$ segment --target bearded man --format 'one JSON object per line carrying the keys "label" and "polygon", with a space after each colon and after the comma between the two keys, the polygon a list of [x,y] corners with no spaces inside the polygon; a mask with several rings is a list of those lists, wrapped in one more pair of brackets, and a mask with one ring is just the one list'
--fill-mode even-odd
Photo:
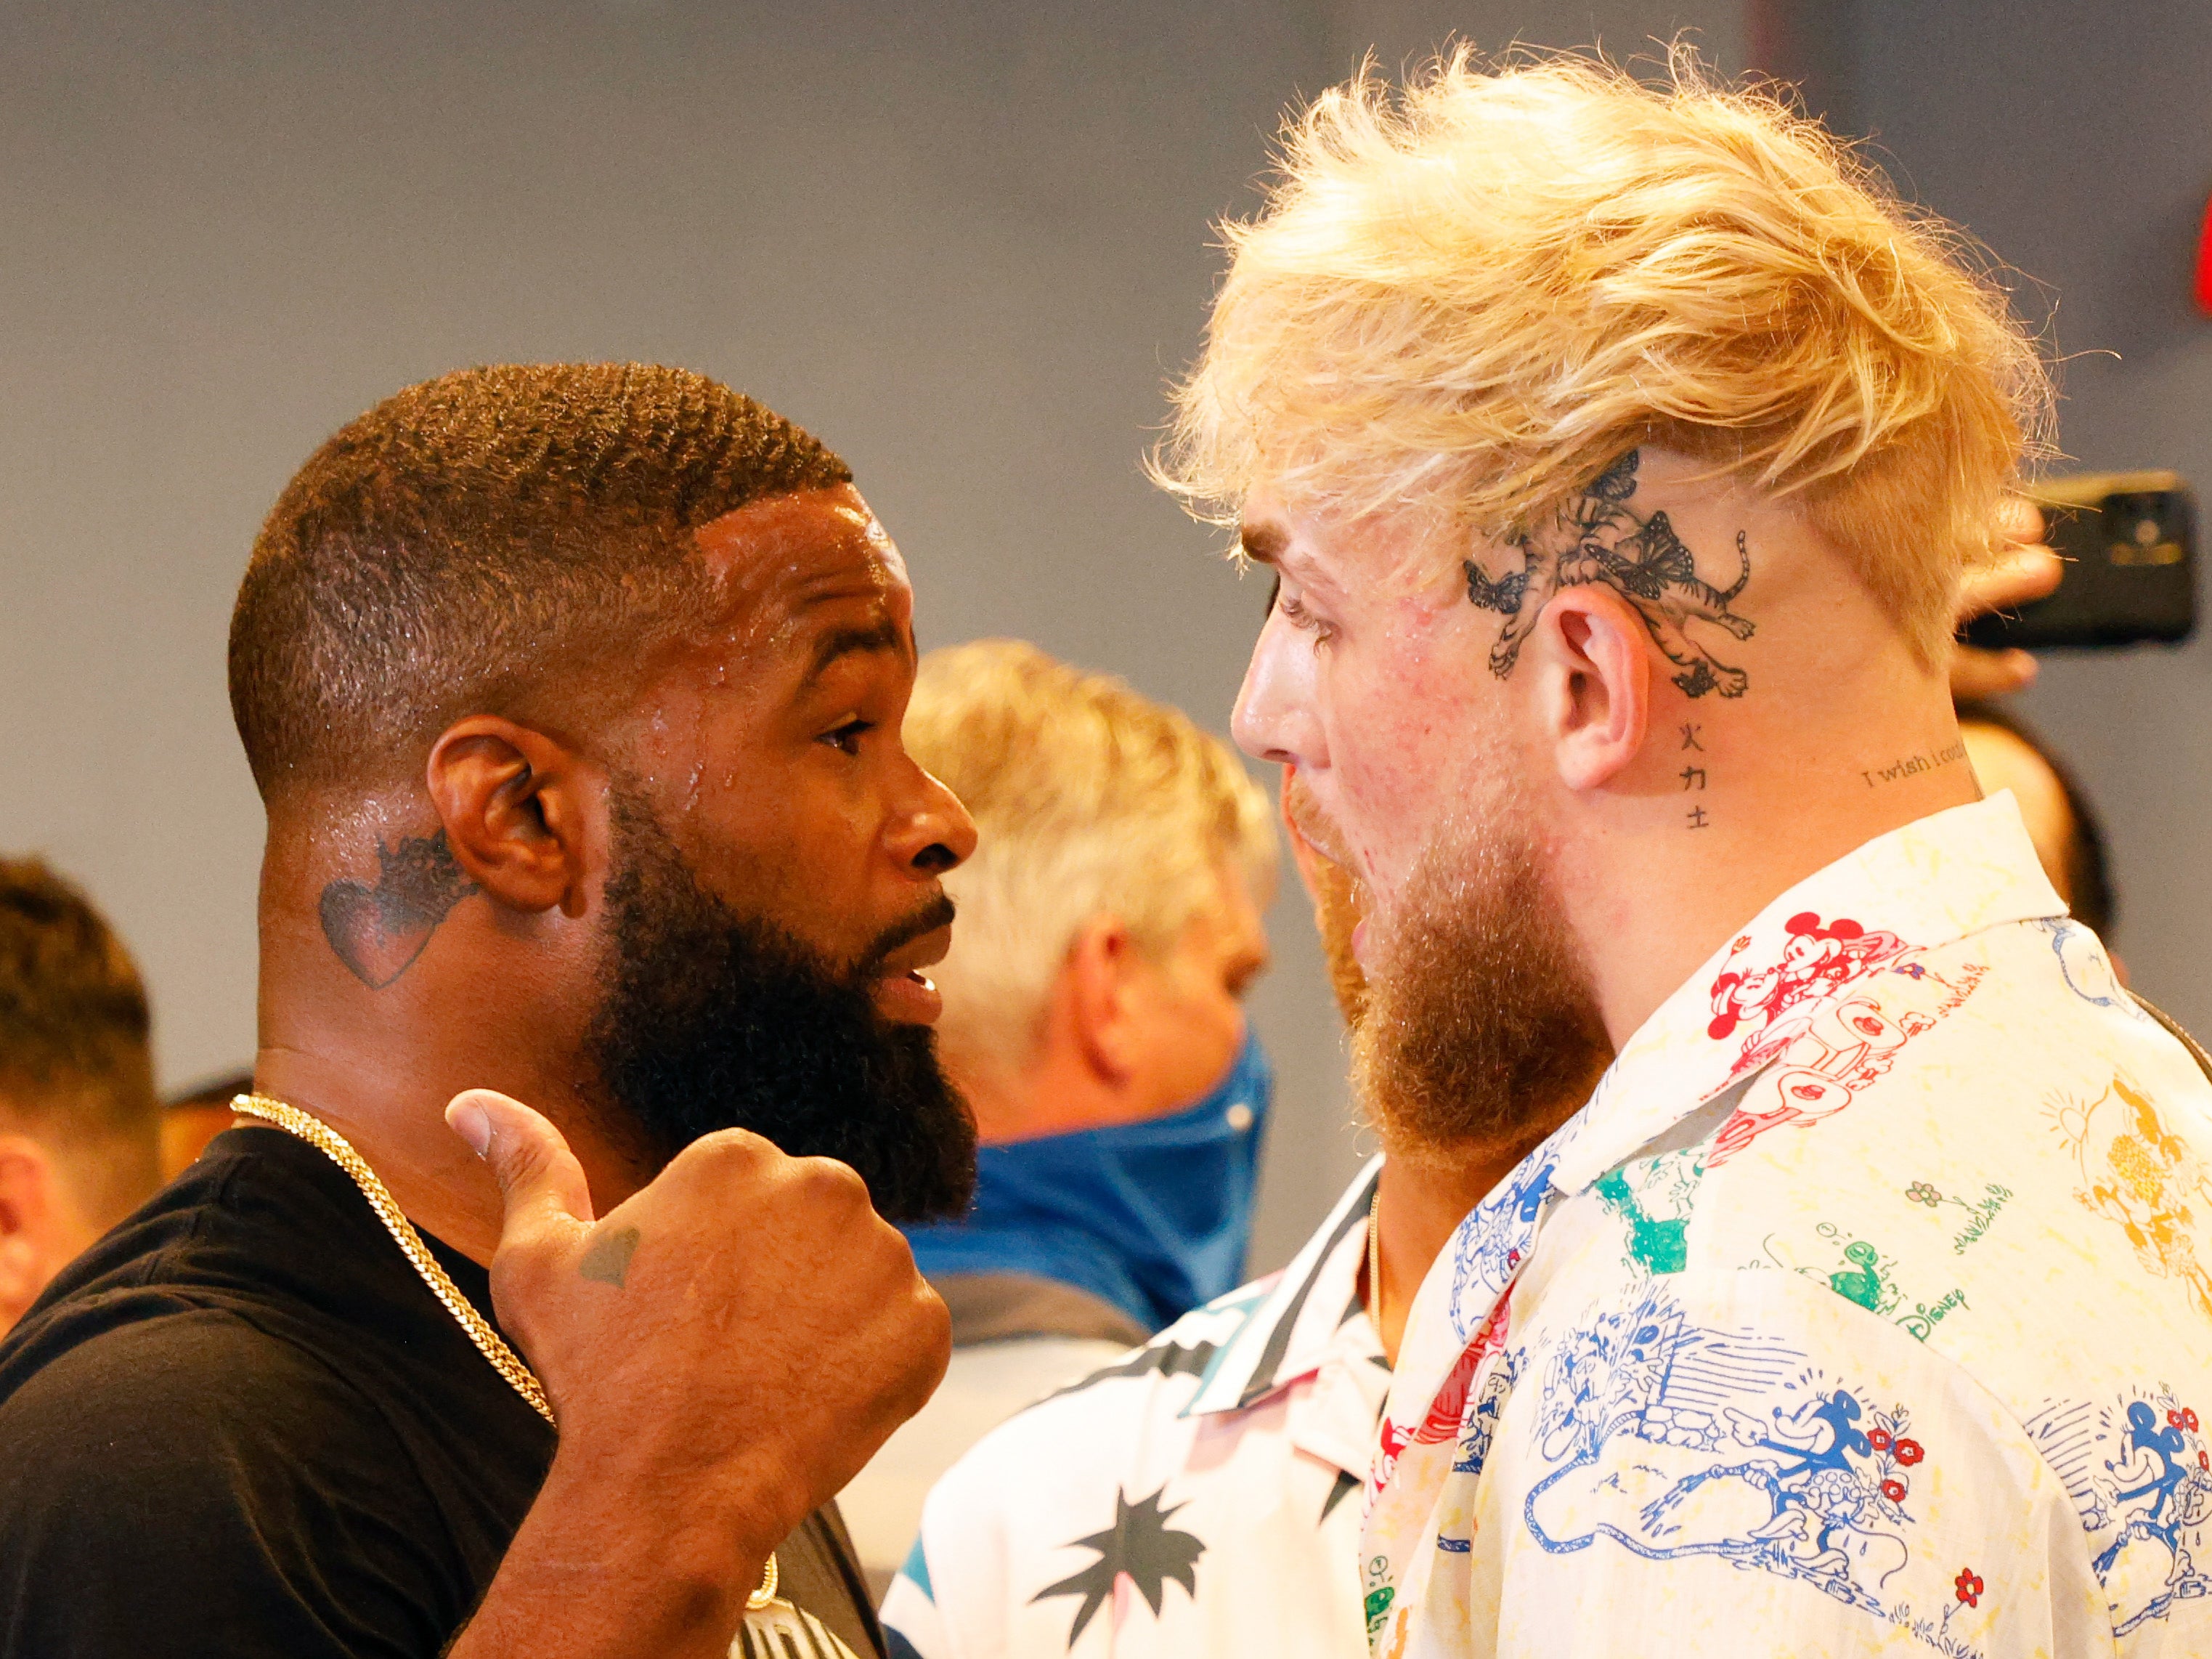
{"label": "bearded man", "polygon": [[[1356,1568],[1360,1487],[1412,1287],[1480,1192],[1465,1194],[1459,1168],[1395,1146],[1361,1171],[1288,1266],[1186,1315],[1140,1349],[1048,1395],[983,1438],[930,1490],[918,1539],[881,1607],[892,1654],[908,1659],[1012,1659],[1024,1655],[1141,1653],[1164,1659],[1255,1651],[1285,1659],[1338,1659],[1365,1650]],[[1358,1029],[1367,993],[1350,944],[1359,920],[1358,893],[1341,866],[1321,856],[1299,831],[1312,808],[1292,770],[1285,769],[1282,814],[1346,1023]],[[1608,1058],[1595,1047],[1531,1115],[1571,1111]],[[1387,1282],[1377,1245],[1386,1216],[1394,1242]]]}
{"label": "bearded man", "polygon": [[680,370],[606,365],[481,368],[411,388],[347,425],[312,457],[276,504],[246,571],[230,635],[232,706],[267,812],[257,1093],[187,1173],[64,1273],[0,1352],[2,1654],[15,1656],[650,1656],[881,1650],[830,1498],[943,1373],[947,1319],[889,1224],[957,1212],[973,1180],[973,1124],[935,1065],[927,964],[945,952],[951,911],[939,879],[974,848],[967,815],[899,743],[915,661],[904,567],[835,454],[756,403]]}
{"label": "bearded man", "polygon": [[[1449,1166],[1481,1197],[1414,1294],[1380,1429],[1358,1559],[1367,1634],[1382,1654],[2154,1654],[2212,1647],[2212,1455],[2197,1415],[2212,1387],[2212,1092],[2191,1048],[2118,989],[2099,941],[2064,914],[2008,797],[1979,798],[1944,676],[1960,571],[1993,552],[1999,499],[2046,409],[2039,366],[1999,293],[1816,131],[1763,99],[1553,60],[1492,73],[1462,55],[1398,94],[1365,81],[1327,95],[1297,124],[1265,211],[1241,227],[1166,465],[1188,496],[1241,522],[1243,544],[1282,584],[1241,691],[1234,729],[1249,753],[1293,764],[1315,809],[1303,827],[1363,891],[1357,950],[1370,986],[1356,1060],[1395,1168]],[[1560,1111],[1553,1084],[1597,1042],[1616,1055],[1589,1099]],[[1394,1250],[1389,1193],[1378,1213],[1385,1327]]]}

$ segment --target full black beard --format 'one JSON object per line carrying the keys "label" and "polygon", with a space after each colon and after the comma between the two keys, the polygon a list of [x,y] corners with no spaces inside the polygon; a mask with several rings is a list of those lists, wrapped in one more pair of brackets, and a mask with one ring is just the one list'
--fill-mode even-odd
{"label": "full black beard", "polygon": [[841,970],[782,927],[737,911],[702,888],[650,811],[618,799],[614,817],[619,870],[606,887],[610,939],[605,994],[586,1041],[618,1137],[657,1170],[700,1136],[733,1127],[759,1133],[790,1156],[824,1156],[845,1162],[864,1178],[877,1212],[893,1222],[924,1221],[964,1213],[973,1193],[976,1140],[973,1115],[939,1066],[932,1029],[892,1023],[878,1013],[868,990],[890,951],[951,920],[951,902],[941,898],[884,933],[853,967]]}

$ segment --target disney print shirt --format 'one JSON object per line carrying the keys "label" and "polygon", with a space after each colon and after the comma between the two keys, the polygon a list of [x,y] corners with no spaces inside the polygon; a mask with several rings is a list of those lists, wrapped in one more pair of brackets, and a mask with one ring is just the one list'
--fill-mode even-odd
{"label": "disney print shirt", "polygon": [[2212,1090],[2185,1048],[2124,994],[2097,939],[2066,918],[2006,794],[1886,834],[1796,886],[1744,927],[1629,1040],[1589,1103],[1464,1221],[1419,1291],[1379,1434],[1360,1559],[1370,1639],[1382,1656],[1703,1655],[2179,1656],[2212,1653]]}
{"label": "disney print shirt", "polygon": [[1362,1659],[1365,1645],[1356,1560],[1363,1485],[1389,1374],[1357,1288],[1378,1161],[1362,1174],[1288,1268],[1189,1314],[1126,1358],[1017,1416],[983,1438],[939,1481],[925,1503],[920,1538],[882,1607],[891,1655],[928,1659],[1206,1659],[1245,1653],[1290,1659]]}

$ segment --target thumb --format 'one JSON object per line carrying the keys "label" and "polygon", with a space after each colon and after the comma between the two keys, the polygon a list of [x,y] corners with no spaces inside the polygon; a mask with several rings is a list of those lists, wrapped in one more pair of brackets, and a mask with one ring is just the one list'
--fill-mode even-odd
{"label": "thumb", "polygon": [[557,1237],[588,1227],[594,1215],[586,1173],[556,1127],[536,1110],[496,1091],[475,1088],[457,1095],[446,1109],[447,1121],[491,1168],[503,1194],[504,1214],[501,1248],[549,1236]]}

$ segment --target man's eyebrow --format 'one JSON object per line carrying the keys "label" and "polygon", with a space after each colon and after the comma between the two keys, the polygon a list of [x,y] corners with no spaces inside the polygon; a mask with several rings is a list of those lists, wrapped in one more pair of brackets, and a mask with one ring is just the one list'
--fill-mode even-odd
{"label": "man's eyebrow", "polygon": [[1240,525],[1240,542],[1244,556],[1254,562],[1269,565],[1276,564],[1290,540],[1288,532],[1279,526],[1247,521]]}
{"label": "man's eyebrow", "polygon": [[909,648],[906,630],[895,620],[886,617],[871,625],[839,627],[830,631],[815,641],[804,684],[812,684],[836,660],[848,654],[891,653],[905,657]]}

